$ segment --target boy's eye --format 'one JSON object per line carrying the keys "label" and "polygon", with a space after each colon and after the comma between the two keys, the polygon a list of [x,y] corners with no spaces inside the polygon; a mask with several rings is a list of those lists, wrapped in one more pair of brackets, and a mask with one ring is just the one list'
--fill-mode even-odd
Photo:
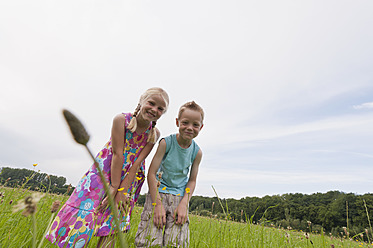
{"label": "boy's eye", "polygon": [[160,107],[158,108],[162,113],[164,110],[164,108]]}
{"label": "boy's eye", "polygon": [[149,104],[153,106],[155,105],[155,103],[151,101],[149,101]]}

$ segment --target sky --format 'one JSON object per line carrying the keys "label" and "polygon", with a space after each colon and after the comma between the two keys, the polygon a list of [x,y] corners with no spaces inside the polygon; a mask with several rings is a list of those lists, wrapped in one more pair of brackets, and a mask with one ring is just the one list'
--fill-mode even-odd
{"label": "sky", "polygon": [[[64,177],[74,186],[93,163],[84,147],[75,143],[62,116],[62,109],[68,109],[82,121],[91,136],[89,147],[95,155],[109,139],[113,117],[122,112],[133,112],[142,93],[150,87],[162,87],[170,95],[170,107],[157,123],[162,136],[177,132],[175,121],[179,107],[185,102],[193,100],[202,106],[205,112],[204,127],[195,140],[202,150],[203,156],[198,175],[195,195],[215,197],[212,185],[220,198],[237,198],[294,193],[311,194],[333,190],[363,194],[373,192],[373,154],[372,150],[373,130],[373,14],[373,2],[369,0],[339,1],[253,1],[249,0],[233,1],[210,0],[198,1],[87,1],[14,0],[0,2],[0,167],[9,167],[33,169],[33,163],[42,172]],[[149,167],[156,145],[146,162]],[[148,189],[145,182],[141,193],[146,193]]]}

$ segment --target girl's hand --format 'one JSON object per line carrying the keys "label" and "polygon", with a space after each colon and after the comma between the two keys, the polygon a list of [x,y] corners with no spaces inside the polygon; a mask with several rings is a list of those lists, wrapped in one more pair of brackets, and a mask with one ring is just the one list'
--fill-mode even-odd
{"label": "girl's hand", "polygon": [[162,229],[163,227],[166,223],[166,215],[165,210],[162,204],[156,204],[154,211],[154,216],[153,220],[154,224],[157,228]]}
{"label": "girl's hand", "polygon": [[126,192],[124,194],[123,192],[125,191],[121,191],[117,193],[114,199],[114,201],[118,209],[123,209],[125,213],[127,213],[129,208],[130,202]]}
{"label": "girl's hand", "polygon": [[[109,198],[110,197],[106,196],[99,206],[98,209],[100,211],[104,211],[106,209],[109,204]],[[109,187],[109,193],[113,198],[114,199],[117,193],[117,188],[116,188],[111,185]]]}
{"label": "girl's hand", "polygon": [[175,220],[175,224],[182,225],[186,223],[188,216],[188,209],[186,204],[182,202],[181,201],[175,211],[174,220]]}

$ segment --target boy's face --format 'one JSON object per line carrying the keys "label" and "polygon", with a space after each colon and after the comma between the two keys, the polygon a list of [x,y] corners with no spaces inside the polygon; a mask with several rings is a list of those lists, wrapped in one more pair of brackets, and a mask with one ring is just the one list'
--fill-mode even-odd
{"label": "boy's face", "polygon": [[176,119],[176,123],[179,128],[179,133],[182,138],[186,140],[191,140],[196,137],[197,137],[199,133],[203,126],[201,113],[197,111],[189,109],[185,109],[182,113],[180,117]]}

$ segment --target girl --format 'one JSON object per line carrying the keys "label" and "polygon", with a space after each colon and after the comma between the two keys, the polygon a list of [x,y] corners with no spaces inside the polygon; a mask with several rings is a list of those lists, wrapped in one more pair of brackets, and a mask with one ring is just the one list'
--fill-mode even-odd
{"label": "girl", "polygon": [[[137,108],[133,114],[127,113],[119,114],[114,118],[111,133],[111,138],[97,155],[96,160],[103,172],[109,186],[109,191],[119,209],[120,229],[127,232],[130,228],[130,217],[134,205],[137,200],[145,178],[145,166],[144,161],[152,149],[160,134],[155,125],[157,120],[166,112],[169,102],[169,98],[166,92],[160,88],[149,88],[140,98]],[[46,237],[51,242],[56,244],[60,247],[86,247],[93,234],[100,237],[98,247],[106,245],[110,239],[108,237],[115,232],[113,218],[110,207],[108,207],[108,198],[105,194],[103,183],[100,179],[96,166],[93,164],[86,174],[84,175],[68,200],[57,215]]]}

